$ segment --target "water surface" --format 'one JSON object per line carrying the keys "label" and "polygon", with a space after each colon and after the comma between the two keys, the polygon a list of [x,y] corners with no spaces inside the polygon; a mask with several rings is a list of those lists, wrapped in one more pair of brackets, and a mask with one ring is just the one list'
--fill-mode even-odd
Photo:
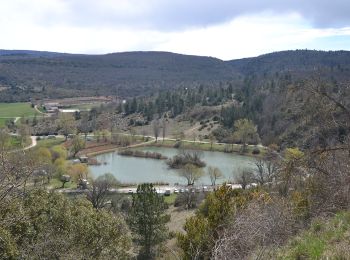
{"label": "water surface", "polygon": [[[89,167],[94,177],[96,177],[105,173],[111,173],[120,181],[124,183],[160,182],[166,182],[172,185],[176,183],[182,184],[186,184],[186,180],[178,175],[178,170],[170,169],[168,167],[165,160],[160,160],[144,158],[121,156],[116,153],[118,152],[112,152],[110,153],[102,154],[95,157],[102,165]],[[203,159],[207,165],[204,169],[205,174],[206,172],[208,166],[218,167],[225,176],[221,179],[216,182],[220,183],[231,180],[243,169],[254,169],[254,158],[233,154],[218,152],[203,151],[202,161]],[[178,153],[180,151],[174,148],[154,147],[143,147],[136,150],[157,152],[170,158]],[[210,179],[206,174],[196,182],[196,185],[206,185],[210,184]]]}

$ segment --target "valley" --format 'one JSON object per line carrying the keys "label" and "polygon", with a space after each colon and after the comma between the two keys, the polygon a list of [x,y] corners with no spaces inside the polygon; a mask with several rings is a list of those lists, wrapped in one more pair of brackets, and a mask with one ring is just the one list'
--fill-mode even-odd
{"label": "valley", "polygon": [[[39,52],[0,52],[0,83],[3,87],[0,93],[0,136],[1,180],[0,191],[5,197],[0,202],[10,212],[12,208],[11,200],[15,201],[13,208],[30,207],[34,211],[47,206],[45,213],[64,205],[71,208],[54,211],[60,216],[80,209],[84,214],[73,213],[67,217],[67,224],[75,218],[85,225],[87,220],[80,220],[78,216],[91,215],[91,225],[119,225],[114,229],[100,229],[97,234],[120,241],[127,238],[129,245],[123,244],[118,252],[123,252],[132,258],[139,246],[131,240],[132,219],[143,210],[141,204],[145,202],[162,221],[158,221],[164,235],[160,243],[152,245],[156,259],[197,259],[189,245],[194,246],[203,259],[226,259],[228,254],[240,259],[256,255],[262,246],[264,257],[330,255],[328,247],[323,245],[317,246],[321,253],[312,252],[307,248],[293,248],[293,243],[306,244],[306,240],[294,242],[295,237],[314,236],[314,225],[321,223],[320,230],[327,229],[334,216],[345,217],[349,209],[349,165],[350,65],[347,52],[325,52],[298,50],[267,54],[258,57],[231,61],[161,52],[120,53],[94,56]],[[10,238],[21,251],[25,250],[11,232]],[[116,255],[115,246],[104,240],[110,253]],[[337,244],[339,255],[345,255],[342,242]],[[11,222],[5,218],[6,232],[10,233]],[[346,233],[341,233],[342,241],[347,241]],[[77,232],[83,232],[82,226],[76,226]],[[90,253],[91,245],[86,245],[85,251]],[[97,221],[104,214],[104,223]],[[110,230],[119,230],[112,237]],[[49,220],[41,225],[55,224]],[[128,236],[120,237],[120,230]],[[326,219],[319,222],[320,215]]]}

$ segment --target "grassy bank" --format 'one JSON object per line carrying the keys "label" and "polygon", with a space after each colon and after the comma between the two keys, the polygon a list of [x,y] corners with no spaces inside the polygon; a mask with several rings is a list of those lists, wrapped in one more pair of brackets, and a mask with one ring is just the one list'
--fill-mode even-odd
{"label": "grassy bank", "polygon": [[[148,146],[167,147],[172,148],[177,147],[175,148],[186,149],[198,150],[209,151],[221,152],[236,153],[241,153],[241,145],[235,144],[234,145],[228,144],[224,144],[214,143],[211,145],[210,143],[196,142],[183,141],[167,140],[161,141],[163,140],[158,140],[160,141],[149,144],[145,144]],[[248,146],[244,155],[257,156],[263,156],[266,152],[266,150],[260,147],[250,146]],[[253,154],[253,153],[255,149],[256,149],[260,150],[258,154]]]}
{"label": "grassy bank", "polygon": [[350,252],[349,248],[350,242],[350,211],[347,212],[339,213],[333,218],[329,220],[316,220],[311,226],[311,228],[290,241],[287,245],[276,253],[272,258],[276,259],[350,259]]}
{"label": "grassy bank", "polygon": [[25,142],[22,145],[20,138],[21,137],[15,136],[10,136],[9,142],[10,148],[11,149],[20,149],[24,147],[29,146],[31,143],[31,139],[30,137],[26,138]]}
{"label": "grassy bank", "polygon": [[64,138],[57,137],[53,139],[41,139],[37,141],[37,147],[41,147],[50,148],[54,146],[62,144],[64,142]]}

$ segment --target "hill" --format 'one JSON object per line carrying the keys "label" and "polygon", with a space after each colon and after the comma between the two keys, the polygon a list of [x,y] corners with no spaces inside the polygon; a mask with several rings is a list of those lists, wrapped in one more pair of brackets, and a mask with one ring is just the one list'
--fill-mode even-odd
{"label": "hill", "polygon": [[116,95],[126,97],[151,94],[160,89],[170,89],[182,86],[190,87],[194,85],[204,84],[214,84],[220,81],[234,80],[237,76],[230,65],[218,59],[207,57],[192,56],[163,52],[137,52],[117,53],[102,55],[80,55],[25,51],[0,51],[0,85],[3,89],[1,96],[2,101],[9,101],[26,100],[30,97],[55,97],[101,95]]}
{"label": "hill", "polygon": [[126,97],[150,95],[159,90],[173,89],[179,87],[195,87],[203,84],[209,86],[216,87],[221,83],[230,82],[235,86],[242,86],[247,78],[254,76],[259,83],[278,80],[281,74],[288,74],[287,77],[293,77],[297,79],[308,77],[311,73],[321,70],[329,77],[344,79],[348,80],[350,68],[350,52],[344,51],[329,52],[304,50],[278,52],[245,59],[226,61],[210,57],[184,55],[167,52],[136,52],[114,53],[102,55],[85,55],[38,51],[16,50],[0,50],[0,101],[27,101],[31,98],[84,96],[99,95],[116,95]]}
{"label": "hill", "polygon": [[278,72],[309,72],[327,68],[332,70],[344,68],[349,69],[350,67],[350,51],[324,51],[302,50],[297,50],[295,51],[284,51],[261,55],[261,56],[228,61],[228,62],[234,69],[236,71],[244,75],[259,74],[270,74]]}

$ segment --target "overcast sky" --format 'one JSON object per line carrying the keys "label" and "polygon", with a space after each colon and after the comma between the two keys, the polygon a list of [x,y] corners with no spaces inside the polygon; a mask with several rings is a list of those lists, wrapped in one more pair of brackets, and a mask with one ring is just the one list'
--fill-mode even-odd
{"label": "overcast sky", "polygon": [[293,49],[350,50],[350,0],[344,0],[189,0],[0,0],[0,49],[22,49],[41,50],[76,53],[88,53],[95,54],[115,52],[144,50],[145,51],[168,51],[187,54],[211,56],[226,60],[254,56],[274,51]]}

